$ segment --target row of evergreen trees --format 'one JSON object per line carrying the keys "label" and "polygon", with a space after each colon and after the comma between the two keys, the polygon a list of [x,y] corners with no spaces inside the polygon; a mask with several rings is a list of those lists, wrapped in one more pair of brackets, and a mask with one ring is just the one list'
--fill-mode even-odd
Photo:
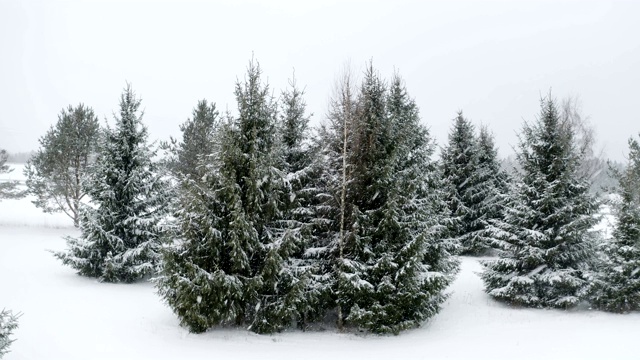
{"label": "row of evergreen trees", "polygon": [[358,89],[349,75],[345,75],[333,98],[328,122],[313,136],[302,92],[293,81],[278,101],[273,99],[256,62],[251,62],[244,80],[236,84],[237,115],[226,114],[222,118],[214,105],[202,100],[194,111],[194,117],[181,126],[184,139],[167,144],[171,155],[165,163],[170,172],[163,174],[156,166],[139,109],[140,101],[129,86],[122,95],[115,127],[104,132],[98,157],[85,186],[94,206],[84,206],[80,214],[81,238],[67,238],[69,249],[54,255],[83,275],[98,277],[101,281],[131,282],[154,274],[159,293],[191,331],[200,332],[221,324],[245,325],[255,332],[275,332],[297,323],[301,328],[328,317],[336,317],[340,327],[351,326],[377,332],[394,332],[416,325],[435,314],[446,297],[445,291],[457,269],[457,241],[450,236],[449,215],[438,165],[431,159],[435,146],[399,76],[387,84],[370,65]]}
{"label": "row of evergreen trees", "polygon": [[[420,121],[418,109],[398,74],[386,83],[370,64],[358,85],[348,72],[342,76],[331,99],[327,121],[319,129],[311,130],[303,93],[293,80],[277,101],[261,78],[260,66],[252,60],[244,79],[236,83],[237,114],[220,114],[215,104],[200,100],[191,118],[181,125],[182,137],[164,145],[169,154],[161,165],[151,160],[156,154],[148,142],[138,99],[129,85],[120,99],[120,112],[114,128],[106,129],[99,145],[99,155],[84,186],[93,203],[80,211],[81,238],[68,238],[69,250],[54,254],[81,274],[112,282],[131,282],[153,275],[160,295],[190,330],[198,333],[222,324],[235,324],[263,334],[334,318],[339,327],[354,327],[378,333],[394,333],[417,325],[437,313],[458,267],[455,253],[478,255],[495,248],[501,258],[486,262],[482,276],[489,294],[502,301],[529,306],[569,307],[588,297],[601,308],[617,311],[638,309],[638,289],[626,286],[623,276],[636,276],[638,237],[620,226],[616,236],[630,238],[625,246],[612,245],[599,252],[591,229],[597,204],[587,191],[586,179],[577,173],[583,154],[573,138],[575,130],[559,113],[552,98],[543,99],[541,117],[534,123],[525,125],[520,138],[518,160],[522,170],[512,178],[501,170],[492,136],[486,128],[477,129],[459,113],[438,163],[432,159],[436,144]],[[637,195],[630,204],[629,213],[637,214]],[[614,304],[623,292],[625,307]]]}
{"label": "row of evergreen trees", "polygon": [[[252,330],[260,333],[278,331],[297,323],[300,328],[329,316],[336,316],[339,326],[353,326],[376,332],[397,332],[420,323],[437,312],[458,265],[452,256],[455,246],[438,225],[443,205],[435,165],[431,158],[434,145],[427,131],[420,123],[416,106],[397,75],[388,86],[370,66],[359,89],[354,89],[351,78],[346,74],[333,99],[328,123],[311,138],[303,95],[294,83],[282,94],[279,106],[269,95],[269,87],[262,83],[259,65],[251,62],[245,81],[236,85],[238,116],[229,117],[214,130],[208,142],[215,145],[211,153],[199,154],[196,166],[185,171],[178,165],[176,173],[179,183],[174,242],[164,248],[162,270],[156,280],[160,294],[175,311],[184,325],[197,332],[222,324],[245,324]],[[194,122],[206,118],[194,114]]]}

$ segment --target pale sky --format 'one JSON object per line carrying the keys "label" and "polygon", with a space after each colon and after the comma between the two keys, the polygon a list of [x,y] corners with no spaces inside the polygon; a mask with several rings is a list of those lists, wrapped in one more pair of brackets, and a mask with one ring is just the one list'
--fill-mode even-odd
{"label": "pale sky", "polygon": [[445,142],[452,120],[460,108],[475,124],[487,124],[494,133],[502,156],[510,154],[523,120],[534,120],[538,113],[540,96],[551,89],[555,97],[580,96],[583,110],[596,127],[598,140],[608,156],[621,161],[627,152],[627,137],[640,133],[640,1],[256,1],[34,1],[0,0],[0,147],[15,152],[37,149],[39,139],[55,121],[62,107],[82,102],[92,107],[101,118],[113,123],[112,111],[117,111],[119,95],[128,80],[143,100],[144,122],[149,126],[152,140],[179,135],[178,125],[186,120],[199,99],[215,101],[220,109],[236,110],[233,92],[236,79],[243,77],[252,53],[261,64],[266,78],[277,96],[294,70],[299,84],[306,86],[306,99],[315,125],[324,120],[334,80],[348,61],[360,73],[368,60],[387,78],[397,69],[406,81],[409,92],[417,100],[423,121],[441,146]]}

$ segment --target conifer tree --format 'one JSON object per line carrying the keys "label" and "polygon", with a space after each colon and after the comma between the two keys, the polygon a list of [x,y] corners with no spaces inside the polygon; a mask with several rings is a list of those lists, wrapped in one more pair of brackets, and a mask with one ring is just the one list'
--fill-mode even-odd
{"label": "conifer tree", "polygon": [[483,229],[482,214],[480,208],[486,194],[482,192],[477,188],[480,181],[479,164],[479,150],[474,128],[470,121],[463,116],[462,112],[459,112],[450,131],[447,146],[442,149],[441,157],[442,173],[447,191],[448,206],[453,219],[450,230],[451,236],[456,238],[460,241],[463,254],[479,254],[489,247],[483,241],[480,230]]}
{"label": "conifer tree", "polygon": [[338,80],[330,101],[330,107],[327,118],[327,123],[321,126],[315,143],[321,155],[317,158],[321,171],[317,179],[317,205],[315,209],[314,234],[312,245],[307,252],[307,256],[316,260],[319,268],[314,275],[319,281],[321,292],[330,295],[323,298],[321,306],[323,312],[328,312],[333,309],[337,309],[337,327],[342,330],[344,325],[344,318],[341,306],[336,306],[336,299],[339,294],[335,294],[337,280],[342,272],[342,264],[345,258],[345,253],[344,249],[346,240],[350,233],[348,226],[352,210],[347,198],[348,189],[351,183],[351,162],[353,139],[357,104],[355,96],[355,81],[350,68],[346,67],[342,75]]}
{"label": "conifer tree", "polygon": [[504,221],[495,221],[490,230],[495,243],[504,251],[498,260],[484,262],[485,270],[482,276],[487,292],[496,299],[515,304],[533,307],[551,307],[566,308],[577,304],[584,296],[587,288],[586,273],[593,258],[594,246],[593,235],[589,231],[596,221],[593,215],[597,209],[597,204],[588,192],[588,183],[577,175],[580,157],[576,149],[571,127],[562,122],[554,101],[550,97],[542,100],[540,116],[534,124],[525,124],[520,137],[518,159],[523,171],[522,178],[516,185],[509,204],[505,209]]}
{"label": "conifer tree", "polygon": [[98,151],[97,146],[99,142],[100,130],[98,119],[93,110],[82,103],[75,107],[70,106],[62,110],[55,125],[51,127],[45,135],[39,139],[40,147],[33,157],[29,159],[24,171],[27,178],[26,183],[29,193],[35,196],[33,203],[47,213],[62,212],[72,219],[76,227],[79,227],[81,202],[87,194],[83,185]]}
{"label": "conifer tree", "polygon": [[[17,189],[19,184],[17,181],[2,181],[0,184],[0,200],[5,199],[9,199],[22,197],[23,193]],[[9,173],[13,171],[6,163],[8,156],[6,150],[0,148],[0,175]]]}
{"label": "conifer tree", "polygon": [[338,262],[335,289],[337,304],[344,319],[348,322],[367,328],[369,301],[376,290],[377,283],[369,277],[369,270],[376,260],[374,250],[375,245],[372,235],[381,208],[386,202],[389,168],[393,166],[387,153],[391,140],[391,136],[386,105],[387,87],[370,63],[366,72],[357,100],[357,108],[351,125],[352,141],[349,157],[349,180],[344,200],[349,206],[343,229],[345,234],[342,238],[342,256]]}
{"label": "conifer tree", "polygon": [[260,65],[251,61],[245,80],[237,83],[235,93],[238,106],[238,116],[228,116],[228,121],[220,128],[220,146],[207,167],[203,184],[193,183],[180,201],[181,209],[178,213],[179,238],[164,250],[161,274],[156,280],[159,293],[179,317],[182,324],[194,332],[202,332],[214,326],[231,323],[238,325],[248,324],[252,330],[260,332],[274,331],[280,328],[286,316],[272,316],[271,300],[278,295],[279,276],[284,265],[282,250],[285,245],[277,221],[282,218],[283,176],[279,168],[283,162],[275,134],[277,122],[275,105],[270,96],[268,87],[262,83]]}
{"label": "conifer tree", "polygon": [[86,185],[86,190],[91,199],[92,205],[83,208],[80,225],[81,234],[79,238],[67,237],[68,250],[54,253],[64,264],[72,267],[82,275],[99,278],[100,281],[113,282],[133,282],[154,273],[159,255],[161,228],[161,222],[165,214],[166,196],[165,192],[166,186],[152,161],[155,153],[147,142],[147,129],[142,122],[142,114],[139,110],[141,102],[128,84],[120,98],[120,114],[113,129],[107,129],[100,153],[93,171]]}
{"label": "conifer tree", "polygon": [[4,309],[0,313],[0,359],[9,352],[9,347],[15,340],[11,338],[14,330],[19,326],[17,321],[19,316],[8,310]]}
{"label": "conifer tree", "polygon": [[[349,325],[378,333],[397,333],[404,329],[416,326],[436,313],[445,297],[443,290],[450,283],[457,264],[450,255],[451,247],[439,237],[435,213],[437,198],[432,187],[435,173],[435,165],[430,159],[433,149],[433,144],[425,128],[421,127],[416,105],[408,96],[401,80],[395,77],[390,91],[373,68],[369,65],[358,97],[355,111],[345,116],[345,107],[338,106],[334,114],[340,114],[335,118],[344,120],[333,130],[348,130],[342,138],[348,142],[341,154],[347,165],[348,179],[346,183],[343,209],[345,214],[342,235],[337,238],[343,242],[336,252],[333,287],[339,316]],[[334,132],[333,139],[341,139],[340,135]],[[347,101],[339,101],[337,105],[344,105]],[[334,223],[343,222],[339,217]]]}
{"label": "conifer tree", "polygon": [[169,166],[172,172],[176,176],[188,176],[195,180],[200,180],[205,172],[204,168],[207,157],[215,152],[215,146],[216,142],[215,137],[216,131],[220,124],[220,116],[215,104],[203,99],[198,102],[192,113],[192,117],[179,126],[183,138],[179,141],[171,138],[171,143],[174,144],[172,151],[175,153],[175,158],[171,160]]}
{"label": "conifer tree", "polygon": [[[315,235],[314,226],[318,204],[316,197],[318,193],[316,180],[321,171],[320,164],[315,155],[317,148],[310,142],[309,116],[306,112],[306,104],[304,100],[304,91],[298,89],[295,78],[290,81],[289,88],[282,93],[279,127],[279,138],[283,160],[282,169],[285,179],[282,200],[282,216],[273,225],[280,242],[277,254],[281,265],[274,266],[273,271],[277,271],[277,284],[273,285],[272,296],[263,298],[262,310],[251,328],[259,332],[270,332],[283,329],[295,321],[303,328],[323,315],[322,303],[327,294],[326,289],[320,278],[321,266],[317,258],[307,255],[307,251],[314,242]],[[272,262],[276,264],[273,257]]]}
{"label": "conifer tree", "polygon": [[621,203],[617,212],[618,219],[611,242],[605,245],[606,262],[602,266],[602,270],[596,274],[596,278],[592,303],[598,308],[609,311],[621,313],[640,310],[640,144],[635,138],[629,138],[629,163],[625,170],[621,171],[611,168],[613,174],[618,180]]}
{"label": "conifer tree", "polygon": [[492,241],[486,229],[488,228],[493,220],[501,220],[503,215],[502,209],[506,202],[509,189],[508,176],[501,168],[498,157],[493,137],[487,128],[482,126],[476,143],[477,165],[475,171],[475,177],[476,181],[473,187],[468,190],[475,202],[473,208],[477,216],[476,225],[474,228],[470,228],[468,233],[463,236],[463,243],[469,244],[466,249],[466,253],[471,254],[479,254],[484,253],[490,248]]}

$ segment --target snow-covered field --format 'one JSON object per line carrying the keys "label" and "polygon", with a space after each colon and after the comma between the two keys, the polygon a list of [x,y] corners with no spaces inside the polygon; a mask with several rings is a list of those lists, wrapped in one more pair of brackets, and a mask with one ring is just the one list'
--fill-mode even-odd
{"label": "snow-covered field", "polygon": [[394,336],[340,334],[332,330],[321,332],[292,331],[271,336],[256,335],[241,329],[215,329],[200,335],[190,334],[180,327],[176,318],[154,293],[154,288],[148,283],[125,285],[106,284],[78,276],[69,268],[62,266],[47,250],[59,250],[65,247],[63,236],[78,234],[64,215],[44,214],[27,200],[0,201],[0,306],[22,312],[16,341],[5,359],[155,359],[465,359],[640,359],[640,314],[618,315],[584,309],[567,311],[513,308],[494,301],[484,293],[477,274],[481,269],[476,258],[462,258],[462,269],[450,290],[452,294],[440,313],[420,328]]}

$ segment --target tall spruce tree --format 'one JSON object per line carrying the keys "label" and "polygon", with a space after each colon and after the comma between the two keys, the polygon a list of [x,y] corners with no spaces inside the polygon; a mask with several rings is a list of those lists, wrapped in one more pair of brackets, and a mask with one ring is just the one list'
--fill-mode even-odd
{"label": "tall spruce tree", "polygon": [[[0,200],[5,199],[19,198],[23,196],[23,192],[19,191],[18,187],[19,183],[18,181],[5,180],[0,182]],[[8,156],[6,150],[0,148],[0,177],[4,174],[8,174],[13,171],[6,163]]]}
{"label": "tall spruce tree", "polygon": [[[164,152],[161,165],[171,176],[168,182],[171,186],[167,190],[170,199],[167,205],[170,212],[180,211],[179,199],[182,197],[181,192],[188,191],[193,182],[206,182],[204,178],[207,172],[206,168],[210,162],[211,158],[216,151],[220,141],[219,137],[220,117],[215,104],[204,99],[199,101],[192,112],[192,116],[179,126],[182,135],[180,140],[171,137],[169,142],[161,142],[160,147]],[[171,232],[178,231],[175,222],[169,221],[165,229],[165,235],[170,238],[176,235]]]}
{"label": "tall spruce tree", "polygon": [[80,222],[81,236],[77,238],[67,237],[68,250],[54,253],[64,264],[72,267],[82,275],[99,278],[100,281],[113,282],[133,282],[155,272],[159,254],[161,231],[161,222],[165,214],[166,187],[152,160],[155,153],[147,142],[147,129],[142,122],[142,114],[139,110],[141,102],[128,84],[120,98],[120,114],[113,129],[108,129],[95,168],[86,184],[86,191],[91,199],[92,205],[83,208]]}
{"label": "tall spruce tree", "polygon": [[346,67],[342,75],[337,81],[330,102],[329,111],[327,115],[327,123],[321,126],[315,143],[318,147],[320,156],[317,158],[321,171],[317,179],[317,203],[315,209],[314,234],[313,241],[310,248],[306,251],[306,256],[316,260],[319,266],[314,275],[319,281],[321,292],[330,295],[324,297],[321,303],[321,311],[327,313],[333,309],[337,309],[337,324],[339,329],[343,329],[344,319],[341,306],[336,306],[337,296],[335,292],[337,280],[342,272],[342,264],[345,258],[345,243],[349,233],[348,225],[350,221],[351,205],[346,201],[348,189],[351,182],[351,161],[355,121],[357,104],[355,96],[355,81],[350,68]]}
{"label": "tall spruce tree", "polygon": [[617,222],[611,242],[604,244],[605,256],[606,260],[596,277],[592,302],[596,307],[604,310],[621,313],[640,310],[640,143],[635,138],[629,138],[629,162],[627,168],[621,171],[611,168],[613,175],[618,179],[621,202],[617,212]]}
{"label": "tall spruce tree", "polygon": [[383,81],[370,64],[367,70],[357,98],[357,105],[351,128],[351,154],[349,154],[349,179],[344,200],[348,205],[348,212],[342,229],[345,233],[342,237],[342,256],[338,262],[335,289],[337,304],[344,319],[348,322],[364,328],[370,328],[368,321],[371,316],[367,312],[373,304],[373,295],[377,290],[377,280],[369,276],[372,266],[378,261],[373,236],[376,221],[380,221],[381,208],[386,202],[389,174],[392,164],[388,153],[391,143],[391,136],[386,104],[387,89]]}
{"label": "tall spruce tree", "polygon": [[503,207],[507,201],[509,189],[509,179],[507,174],[501,168],[493,137],[486,126],[481,126],[476,145],[477,161],[477,166],[475,170],[475,175],[476,183],[469,190],[476,202],[473,207],[477,216],[477,222],[475,228],[470,230],[463,238],[465,243],[470,245],[465,251],[470,254],[478,254],[485,253],[491,246],[492,241],[487,230],[493,220],[501,220],[503,216]]}
{"label": "tall spruce tree", "polygon": [[[445,298],[443,291],[451,280],[456,264],[449,252],[451,248],[438,237],[432,183],[435,167],[430,158],[433,151],[433,144],[425,128],[420,126],[417,108],[407,94],[401,80],[395,77],[390,91],[370,64],[365,75],[354,112],[345,112],[345,107],[339,106],[335,112],[343,122],[334,128],[333,139],[347,140],[340,156],[345,160],[348,177],[344,187],[346,196],[336,197],[343,199],[342,211],[344,218],[335,219],[334,223],[341,223],[342,237],[338,232],[337,237],[341,242],[336,255],[333,287],[339,315],[349,325],[378,333],[397,333],[404,329],[416,326],[437,312],[440,304]],[[338,101],[338,105],[345,105],[346,101]]]}
{"label": "tall spruce tree", "polygon": [[276,220],[273,227],[277,232],[277,238],[281,239],[278,245],[280,251],[272,253],[271,262],[275,265],[272,271],[277,271],[277,284],[272,284],[272,297],[265,298],[261,306],[263,310],[252,326],[257,332],[270,332],[283,329],[295,321],[303,328],[323,315],[322,303],[327,294],[326,289],[318,276],[321,268],[317,258],[307,255],[307,251],[314,242],[314,225],[316,217],[317,195],[316,181],[321,169],[315,155],[317,147],[310,142],[309,116],[306,112],[306,103],[304,99],[304,91],[297,87],[295,78],[293,78],[288,89],[282,93],[279,129],[282,158],[282,169],[285,179],[283,194],[281,219]]}
{"label": "tall spruce tree", "polygon": [[159,293],[179,317],[182,324],[194,332],[202,332],[216,325],[231,323],[238,325],[248,324],[253,331],[266,332],[281,328],[287,316],[274,311],[274,300],[279,294],[279,279],[284,263],[282,249],[286,247],[278,221],[282,218],[283,174],[279,169],[283,162],[275,133],[277,124],[276,107],[270,96],[268,87],[262,83],[260,66],[252,60],[244,81],[237,83],[235,93],[238,106],[238,116],[230,117],[220,130],[220,147],[207,168],[203,184],[194,184],[183,196],[177,220],[181,235],[164,251],[162,270],[156,281]]}
{"label": "tall spruce tree", "polygon": [[518,159],[523,171],[521,180],[516,185],[509,204],[505,209],[504,221],[495,221],[490,229],[495,243],[504,250],[499,260],[484,262],[485,268],[482,277],[488,293],[496,299],[525,306],[566,308],[575,305],[584,297],[587,283],[585,274],[593,257],[594,249],[593,235],[589,231],[596,221],[594,214],[598,206],[588,192],[588,183],[577,175],[580,157],[576,148],[571,127],[562,121],[553,99],[549,97],[541,101],[541,114],[535,123],[525,125],[520,136]]}
{"label": "tall spruce tree", "polygon": [[454,221],[451,222],[450,234],[461,242],[462,254],[479,254],[486,250],[488,246],[481,236],[483,228],[483,214],[481,209],[486,193],[478,189],[481,174],[479,172],[479,149],[474,127],[469,120],[465,118],[461,112],[459,112],[450,131],[447,145],[442,149],[441,158],[442,173],[447,191],[448,206]]}
{"label": "tall spruce tree", "polygon": [[35,197],[33,203],[47,213],[62,212],[72,219],[77,228],[79,224],[81,203],[87,194],[83,185],[98,151],[97,147],[99,142],[100,130],[98,119],[93,110],[82,103],[75,107],[70,106],[62,110],[55,125],[51,127],[45,135],[39,139],[40,147],[33,157],[29,159],[24,170],[28,192]]}

